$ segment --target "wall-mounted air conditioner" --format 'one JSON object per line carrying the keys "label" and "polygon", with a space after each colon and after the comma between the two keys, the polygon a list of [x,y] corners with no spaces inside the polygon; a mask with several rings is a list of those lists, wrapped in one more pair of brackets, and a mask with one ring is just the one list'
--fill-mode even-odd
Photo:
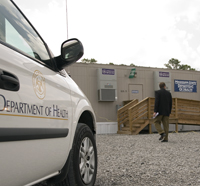
{"label": "wall-mounted air conditioner", "polygon": [[115,69],[111,69],[99,68],[101,69],[97,69],[98,77],[98,101],[115,101],[117,98],[117,73]]}

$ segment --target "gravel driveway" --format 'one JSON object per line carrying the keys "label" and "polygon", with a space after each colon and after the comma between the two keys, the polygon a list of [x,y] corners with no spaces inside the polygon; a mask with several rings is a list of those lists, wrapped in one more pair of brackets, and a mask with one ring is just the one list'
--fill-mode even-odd
{"label": "gravel driveway", "polygon": [[189,132],[187,133],[173,133],[169,134],[169,143],[162,143],[158,140],[159,136],[158,134],[128,135],[97,135],[98,159],[98,172],[95,186],[134,186],[175,186],[200,186],[200,132]]}
{"label": "gravel driveway", "polygon": [[[98,165],[97,179],[96,180],[95,186],[190,186],[200,186],[200,132],[188,132],[184,133],[169,133],[169,143],[162,143],[158,140],[159,136],[158,134],[124,135],[97,135]],[[36,186],[43,186],[47,184],[39,184]]]}

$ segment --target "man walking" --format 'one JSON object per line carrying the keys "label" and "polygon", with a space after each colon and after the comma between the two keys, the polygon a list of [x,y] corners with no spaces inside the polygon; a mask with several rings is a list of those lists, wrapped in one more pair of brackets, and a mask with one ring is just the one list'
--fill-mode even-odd
{"label": "man walking", "polygon": [[[159,140],[163,140],[160,142],[168,142],[169,121],[169,115],[171,114],[172,104],[172,97],[170,92],[166,90],[166,86],[164,82],[162,82],[159,84],[160,90],[156,91],[155,96],[155,103],[153,117],[155,117],[154,121],[155,127],[158,132],[161,136],[160,136]],[[163,124],[163,125],[164,131],[161,126],[161,121]]]}

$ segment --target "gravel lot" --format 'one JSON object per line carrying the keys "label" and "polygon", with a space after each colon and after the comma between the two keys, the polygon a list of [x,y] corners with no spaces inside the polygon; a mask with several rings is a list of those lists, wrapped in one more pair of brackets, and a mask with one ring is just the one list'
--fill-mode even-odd
{"label": "gravel lot", "polygon": [[97,135],[98,163],[98,171],[95,186],[190,186],[200,186],[200,132],[187,132],[185,133],[169,133],[169,143],[162,143],[158,140],[159,136],[158,134],[124,135]]}
{"label": "gravel lot", "polygon": [[120,186],[142,186],[140,185],[149,186],[185,186],[189,185],[194,186],[200,186],[200,132],[190,132],[186,133],[173,133],[169,134],[169,143],[162,143],[158,140],[159,136],[158,134],[128,135],[97,135],[98,159],[98,172],[95,186],[111,186],[115,185]]}

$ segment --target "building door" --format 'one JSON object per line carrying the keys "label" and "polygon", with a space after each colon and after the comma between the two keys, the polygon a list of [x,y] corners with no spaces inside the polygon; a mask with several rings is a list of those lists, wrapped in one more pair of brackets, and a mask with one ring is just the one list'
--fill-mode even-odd
{"label": "building door", "polygon": [[137,101],[141,101],[143,98],[143,85],[139,84],[129,84],[129,98],[130,100],[137,99],[139,100]]}

